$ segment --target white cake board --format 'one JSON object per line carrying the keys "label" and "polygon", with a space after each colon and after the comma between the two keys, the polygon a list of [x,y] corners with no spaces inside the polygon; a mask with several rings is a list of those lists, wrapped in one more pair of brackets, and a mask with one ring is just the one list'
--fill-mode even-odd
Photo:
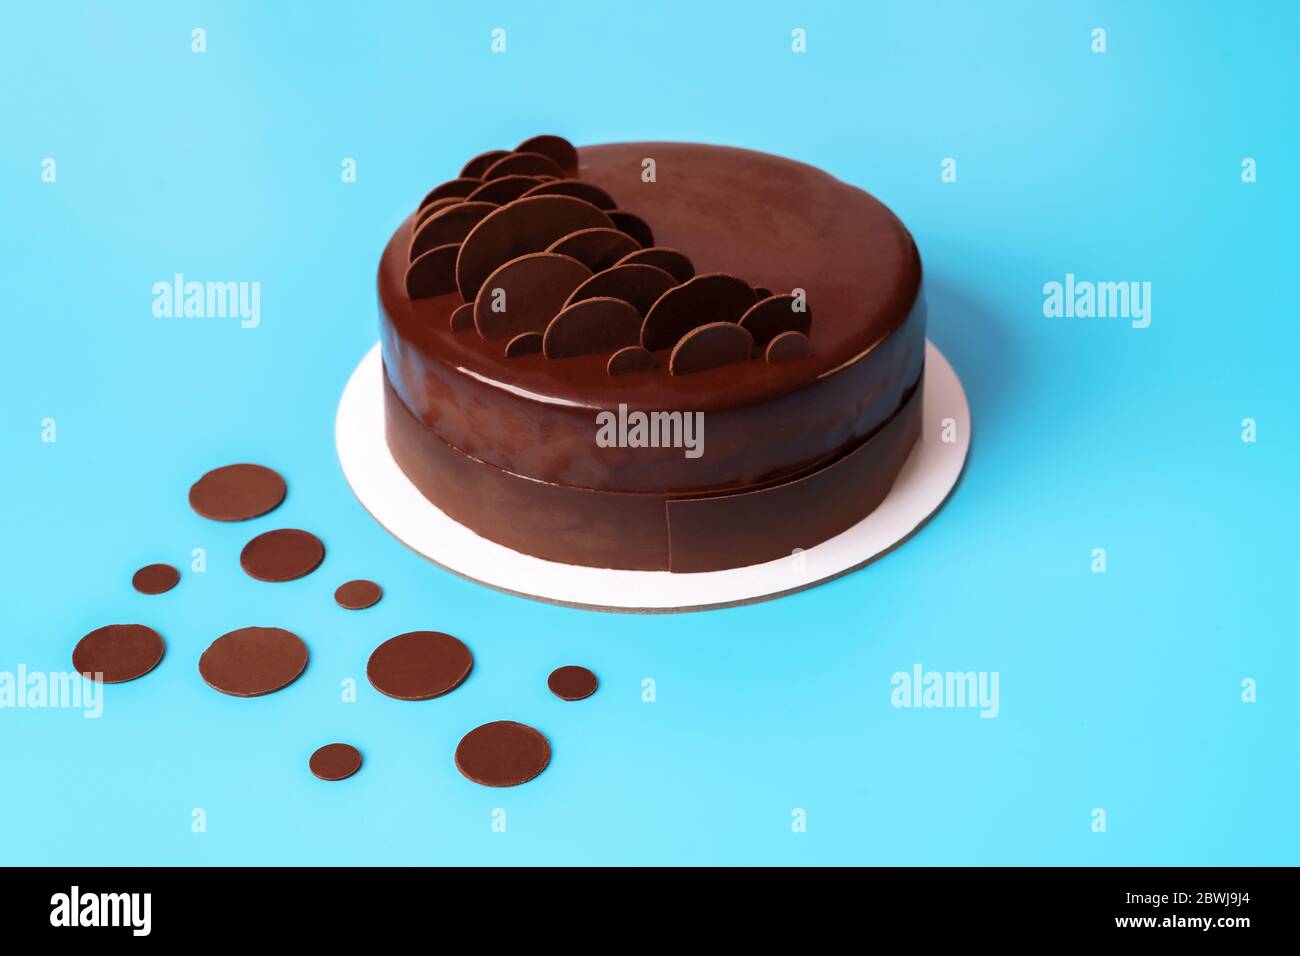
{"label": "white cake board", "polygon": [[393,460],[385,440],[381,353],[377,343],[352,373],[341,398],[336,419],[336,445],[344,475],[361,503],[381,525],[411,549],[458,575],[503,591],[548,602],[597,610],[656,613],[719,608],[779,597],[821,583],[864,566],[908,539],[944,504],[960,477],[970,445],[971,419],[964,391],[952,367],[932,343],[927,342],[922,434],[885,501],[858,524],[819,545],[773,561],[731,570],[684,574],[592,568],[567,565],[528,556],[485,539],[445,515],[415,488]]}

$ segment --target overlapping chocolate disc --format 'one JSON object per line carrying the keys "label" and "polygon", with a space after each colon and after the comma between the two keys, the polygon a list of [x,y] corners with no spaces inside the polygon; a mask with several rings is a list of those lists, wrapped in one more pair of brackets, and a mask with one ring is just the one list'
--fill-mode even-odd
{"label": "overlapping chocolate disc", "polygon": [[467,196],[483,183],[481,178],[469,177],[461,177],[443,183],[437,186],[426,195],[420,204],[421,209],[438,200],[448,198],[463,198]]}
{"label": "overlapping chocolate disc", "polygon": [[746,311],[738,322],[752,334],[756,346],[764,347],[778,335],[787,331],[796,331],[807,335],[811,326],[811,315],[806,309],[799,311],[794,308],[798,301],[793,294],[771,296],[757,302]]}
{"label": "overlapping chocolate disc", "polygon": [[376,690],[387,696],[402,700],[423,700],[435,698],[454,690],[467,678],[473,667],[473,656],[465,644],[451,635],[433,631],[412,631],[392,638],[377,647],[370,657],[367,666],[367,677]]}
{"label": "overlapping chocolate disc", "polygon": [[318,748],[310,757],[309,768],[316,777],[328,781],[336,781],[348,778],[360,769],[362,758],[360,751],[352,745],[341,743],[333,743]]}
{"label": "overlapping chocolate disc", "polygon": [[568,665],[556,669],[549,675],[547,683],[551,692],[561,699],[568,701],[582,700],[594,694],[598,687],[598,680],[595,674],[587,668],[576,665]]}
{"label": "overlapping chocolate disc", "polygon": [[440,209],[419,225],[413,234],[409,254],[412,261],[431,249],[450,244],[459,244],[479,222],[498,208],[491,202],[467,200]]}
{"label": "overlapping chocolate disc", "polygon": [[652,247],[654,243],[654,237],[650,226],[638,215],[622,210],[610,210],[607,214],[616,227],[631,236],[643,247]]}
{"label": "overlapping chocolate disc", "polygon": [[575,289],[568,299],[568,305],[594,297],[612,297],[630,303],[642,317],[663,293],[678,284],[672,276],[660,268],[646,264],[626,264],[612,267],[592,276]]}
{"label": "overlapping chocolate disc", "polygon": [[708,273],[696,276],[687,282],[670,290],[658,299],[644,319],[641,335],[641,344],[651,351],[672,347],[689,331],[703,325],[720,322],[737,322],[757,299],[753,289],[739,278],[724,273]]}
{"label": "overlapping chocolate disc", "polygon": [[334,596],[337,604],[345,609],[354,610],[366,609],[377,603],[382,597],[382,588],[375,582],[364,579],[356,579],[345,583],[337,588]]}
{"label": "overlapping chocolate disc", "polygon": [[609,375],[619,375],[653,369],[655,362],[653,354],[640,345],[631,345],[616,351],[607,362],[606,369]]}
{"label": "overlapping chocolate disc", "polygon": [[808,336],[800,332],[794,331],[787,331],[774,336],[765,349],[765,358],[767,362],[773,364],[784,361],[807,357],[810,353],[810,342]]}
{"label": "overlapping chocolate disc", "polygon": [[260,465],[241,463],[226,466],[207,472],[189,490],[190,507],[201,516],[217,521],[242,521],[258,517],[272,511],[283,502],[286,492],[285,480],[275,471]]}
{"label": "overlapping chocolate disc", "polygon": [[315,535],[300,529],[279,529],[261,534],[246,544],[240,555],[241,566],[252,578],[269,582],[286,582],[308,575],[320,565],[324,557],[324,545]]}
{"label": "overlapping chocolate disc", "polygon": [[609,352],[637,343],[640,334],[641,316],[632,305],[620,299],[609,297],[588,298],[568,306],[551,320],[546,329],[542,344],[546,358],[564,358]]}
{"label": "overlapping chocolate disc", "polygon": [[180,572],[174,567],[168,564],[158,563],[145,566],[136,571],[132,579],[132,584],[135,589],[142,594],[155,595],[167,592],[177,585],[180,578]]}
{"label": "overlapping chocolate disc", "polygon": [[577,260],[554,253],[539,252],[524,255],[507,262],[492,273],[482,285],[474,305],[474,320],[477,331],[485,339],[508,339],[525,332],[542,332],[561,309],[571,292],[590,275],[590,270]]}
{"label": "overlapping chocolate disc", "polygon": [[164,653],[164,641],[154,629],[138,624],[116,624],[97,628],[83,637],[72,651],[72,664],[76,672],[106,683],[121,683],[141,677],[157,666]]}
{"label": "overlapping chocolate disc", "polygon": [[515,358],[527,355],[538,354],[542,352],[544,339],[541,333],[529,331],[520,333],[509,340],[504,350],[505,358]]}
{"label": "overlapping chocolate disc", "polygon": [[557,240],[580,229],[612,226],[608,215],[586,202],[567,196],[533,196],[519,199],[495,210],[480,221],[465,238],[457,264],[457,284],[465,301],[475,299],[488,276],[503,264],[526,254],[543,251]]}
{"label": "overlapping chocolate disc", "polygon": [[308,661],[308,650],[301,638],[287,630],[274,627],[246,627],[229,632],[216,639],[203,653],[199,662],[200,675],[208,685],[225,694],[240,697],[261,696],[278,690],[292,683],[301,675]]}
{"label": "overlapping chocolate disc", "polygon": [[637,263],[657,266],[670,274],[680,283],[686,283],[695,276],[694,264],[680,251],[666,246],[653,246],[648,248],[637,249],[626,254],[618,263],[619,265]]}
{"label": "overlapping chocolate disc", "polygon": [[579,230],[562,237],[554,242],[546,251],[567,255],[584,263],[595,273],[608,268],[639,250],[639,246],[633,238],[610,225]]}
{"label": "overlapping chocolate disc", "polygon": [[586,201],[603,210],[611,210],[615,208],[616,203],[606,191],[592,183],[581,180],[567,179],[559,179],[542,183],[531,188],[525,195],[566,195]]}
{"label": "overlapping chocolate disc", "polygon": [[450,243],[435,247],[421,254],[409,264],[405,278],[406,290],[409,298],[418,299],[444,295],[456,291],[455,272],[455,264],[459,251],[459,243]]}
{"label": "overlapping chocolate disc", "polygon": [[519,785],[533,779],[545,770],[550,761],[551,751],[547,739],[538,731],[530,726],[512,721],[496,721],[479,726],[465,735],[456,748],[455,761],[458,770],[471,781],[490,787],[506,787]]}
{"label": "overlapping chocolate disc", "polygon": [[503,205],[519,198],[533,188],[545,182],[541,177],[514,174],[505,176],[486,182],[468,197],[468,201],[480,201]]}
{"label": "overlapping chocolate disc", "polygon": [[509,151],[497,149],[485,152],[478,155],[465,164],[461,172],[461,177],[481,179],[485,171],[497,160],[507,155]]}
{"label": "overlapping chocolate disc", "polygon": [[514,152],[501,157],[488,167],[483,176],[485,181],[491,181],[509,175],[519,175],[540,177],[544,176],[559,177],[564,175],[563,170],[551,159],[539,153],[531,152]]}
{"label": "overlapping chocolate disc", "polygon": [[673,349],[669,359],[669,370],[672,375],[688,374],[742,362],[750,358],[753,347],[752,337],[746,329],[732,322],[715,322],[694,329],[686,334]]}
{"label": "overlapping chocolate disc", "polygon": [[542,154],[550,158],[569,176],[576,175],[579,163],[578,153],[572,143],[562,137],[551,134],[544,134],[529,138],[516,147],[516,152],[529,152]]}

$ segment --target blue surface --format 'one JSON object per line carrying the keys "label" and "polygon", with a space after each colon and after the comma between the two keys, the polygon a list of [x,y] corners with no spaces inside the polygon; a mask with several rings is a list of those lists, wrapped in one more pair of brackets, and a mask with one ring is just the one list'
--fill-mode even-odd
{"label": "blue surface", "polygon": [[[78,637],[102,623],[141,620],[166,635],[167,657],[147,679],[108,688],[100,720],[67,709],[0,709],[2,863],[957,863],[1297,863],[1297,480],[1300,464],[1296,297],[1297,8],[1294,4],[1082,3],[676,4],[398,4],[339,8],[249,3],[28,4],[7,9],[0,32],[0,234],[4,329],[0,670],[64,671]],[[913,230],[927,267],[932,337],[961,373],[976,419],[973,450],[956,497],[915,540],[868,570],[775,603],[685,616],[607,616],[506,597],[438,570],[391,539],[354,501],[335,459],[331,426],[342,384],[376,336],[374,270],[384,241],[415,199],[471,155],[545,130],[588,142],[663,138],[736,144],[808,160],[882,197]],[[290,626],[311,645],[309,671],[288,690],[254,701],[224,697],[198,679],[197,656],[217,634],[247,624]],[[443,700],[402,704],[369,689],[363,664],[382,638],[424,627],[461,635],[478,659],[468,684]],[[498,717],[536,724],[555,745],[549,771],[508,792],[475,787],[453,770],[452,750],[467,729]],[[263,460],[289,477],[290,497],[275,515],[241,526],[206,522],[188,511],[184,490],[209,466]],[[1153,283],[1152,324],[1044,317],[1042,286],[1065,276]],[[179,272],[200,280],[260,281],[262,323],[153,317],[151,286]],[[924,668],[1000,673],[1000,715],[891,707],[892,673]],[[239,572],[238,550],[255,531],[306,526],[328,543],[322,570],[293,584],[265,585]],[[322,784],[306,771],[311,749],[337,738],[364,750],[363,772],[343,784]],[[549,669],[573,661],[593,667],[603,684],[592,700],[565,705],[545,690]],[[384,602],[360,614],[334,607],[333,587],[356,575],[383,582]],[[153,560],[183,567],[181,586],[160,598],[134,594],[130,573]],[[490,29],[507,28],[507,53],[490,53]],[[790,52],[791,28],[807,29],[808,53]],[[1242,157],[1258,160],[1258,183],[1241,182]],[[944,157],[958,159],[958,182],[939,181]],[[1107,29],[1107,53],[1090,52],[1092,28]],[[190,52],[193,27],[207,29],[207,53]],[[343,158],[356,158],[358,182],[340,182]],[[207,573],[188,570],[196,547],[207,549]],[[1258,421],[1258,442],[1240,440],[1244,417]],[[1107,549],[1107,573],[1089,571],[1096,547]],[[492,809],[507,810],[507,832],[491,832]],[[57,160],[57,182],[41,182],[43,158]],[[1258,681],[1258,702],[1240,700],[1245,678]],[[339,700],[345,679],[359,683],[356,703]],[[641,702],[642,679],[656,681],[657,702]],[[1107,811],[1106,833],[1092,832],[1093,808]],[[41,441],[44,418],[56,419],[57,442]],[[792,831],[792,809],[807,811],[807,832]]]}

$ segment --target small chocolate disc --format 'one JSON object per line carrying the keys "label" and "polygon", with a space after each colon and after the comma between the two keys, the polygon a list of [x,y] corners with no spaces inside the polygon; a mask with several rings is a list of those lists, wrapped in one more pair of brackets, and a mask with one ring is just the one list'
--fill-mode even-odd
{"label": "small chocolate disc", "polygon": [[473,656],[465,644],[451,635],[432,631],[415,631],[398,635],[379,645],[371,655],[367,665],[367,677],[379,693],[401,700],[427,700],[443,695],[457,688],[467,678],[473,667]]}
{"label": "small chocolate disc", "polygon": [[473,319],[474,303],[468,302],[457,307],[452,313],[449,320],[450,327],[453,332],[466,331],[473,331],[475,327]]}
{"label": "small chocolate disc", "polygon": [[456,749],[455,762],[458,770],[468,779],[485,786],[496,787],[514,786],[527,782],[542,773],[549,764],[551,752],[547,739],[535,728],[512,721],[495,721],[477,727],[462,738]]}
{"label": "small chocolate disc", "polygon": [[358,749],[351,745],[342,743],[332,743],[319,748],[310,757],[309,766],[312,773],[321,780],[336,781],[348,778],[359,770],[362,762],[362,756]]}
{"label": "small chocolate disc", "polygon": [[286,492],[285,480],[272,469],[253,464],[234,464],[208,471],[189,490],[190,507],[199,515],[216,521],[242,521],[258,517],[272,511],[283,502]]}
{"label": "small chocolate disc", "polygon": [[538,354],[543,351],[543,334],[538,332],[521,332],[508,341],[504,351],[505,358],[517,358],[525,355]]}
{"label": "small chocolate disc", "polygon": [[199,669],[203,680],[214,689],[231,696],[250,697],[265,695],[289,685],[301,675],[308,661],[308,650],[301,638],[289,631],[273,627],[245,627],[227,633],[216,639],[201,655]]}
{"label": "small chocolate disc", "polygon": [[136,571],[132,579],[132,585],[139,593],[153,595],[164,593],[176,586],[180,578],[180,572],[173,566],[163,563],[158,563],[145,566]]}
{"label": "small chocolate disc", "polygon": [[364,579],[356,579],[345,583],[337,588],[334,596],[337,603],[345,609],[354,610],[366,609],[377,603],[382,597],[382,588],[375,582]]}
{"label": "small chocolate disc", "polygon": [[778,334],[768,343],[765,353],[766,361],[771,364],[807,357],[810,353],[810,343],[808,337],[800,332],[791,330]]}
{"label": "small chocolate disc", "polygon": [[568,701],[582,700],[594,694],[598,687],[598,680],[595,674],[587,668],[576,665],[568,665],[556,669],[549,675],[547,683],[551,692],[561,699]]}
{"label": "small chocolate disc", "polygon": [[608,374],[612,376],[647,370],[654,368],[655,361],[652,353],[637,344],[617,350],[608,360],[606,368]]}
{"label": "small chocolate disc", "polygon": [[690,374],[746,361],[750,358],[753,347],[753,340],[748,330],[732,322],[715,322],[695,328],[682,337],[669,356],[669,372],[674,375]]}
{"label": "small chocolate disc", "polygon": [[157,666],[164,653],[164,641],[154,629],[138,624],[116,624],[97,628],[83,637],[72,651],[72,664],[76,672],[105,683],[121,683],[141,677]]}
{"label": "small chocolate disc", "polygon": [[314,571],[324,559],[324,545],[314,534],[298,529],[279,529],[261,534],[247,543],[241,552],[240,563],[245,572],[255,579],[270,582],[286,582],[300,578]]}

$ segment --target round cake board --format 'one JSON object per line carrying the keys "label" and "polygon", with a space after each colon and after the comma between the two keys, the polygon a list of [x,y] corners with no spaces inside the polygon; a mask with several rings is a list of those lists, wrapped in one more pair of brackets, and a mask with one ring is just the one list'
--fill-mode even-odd
{"label": "round cake board", "polygon": [[856,525],[818,545],[769,562],[731,570],[685,574],[593,568],[561,564],[529,556],[487,540],[447,516],[420,493],[394,462],[385,441],[381,347],[377,343],[354,370],[341,397],[336,420],[336,446],[344,475],[363,506],[388,531],[413,550],[451,572],[501,591],[553,603],[602,611],[660,613],[720,608],[775,598],[817,585],[862,567],[908,540],[942,507],[959,480],[970,446],[971,418],[964,391],[954,370],[935,346],[927,341],[923,410],[923,432],[884,502]]}

